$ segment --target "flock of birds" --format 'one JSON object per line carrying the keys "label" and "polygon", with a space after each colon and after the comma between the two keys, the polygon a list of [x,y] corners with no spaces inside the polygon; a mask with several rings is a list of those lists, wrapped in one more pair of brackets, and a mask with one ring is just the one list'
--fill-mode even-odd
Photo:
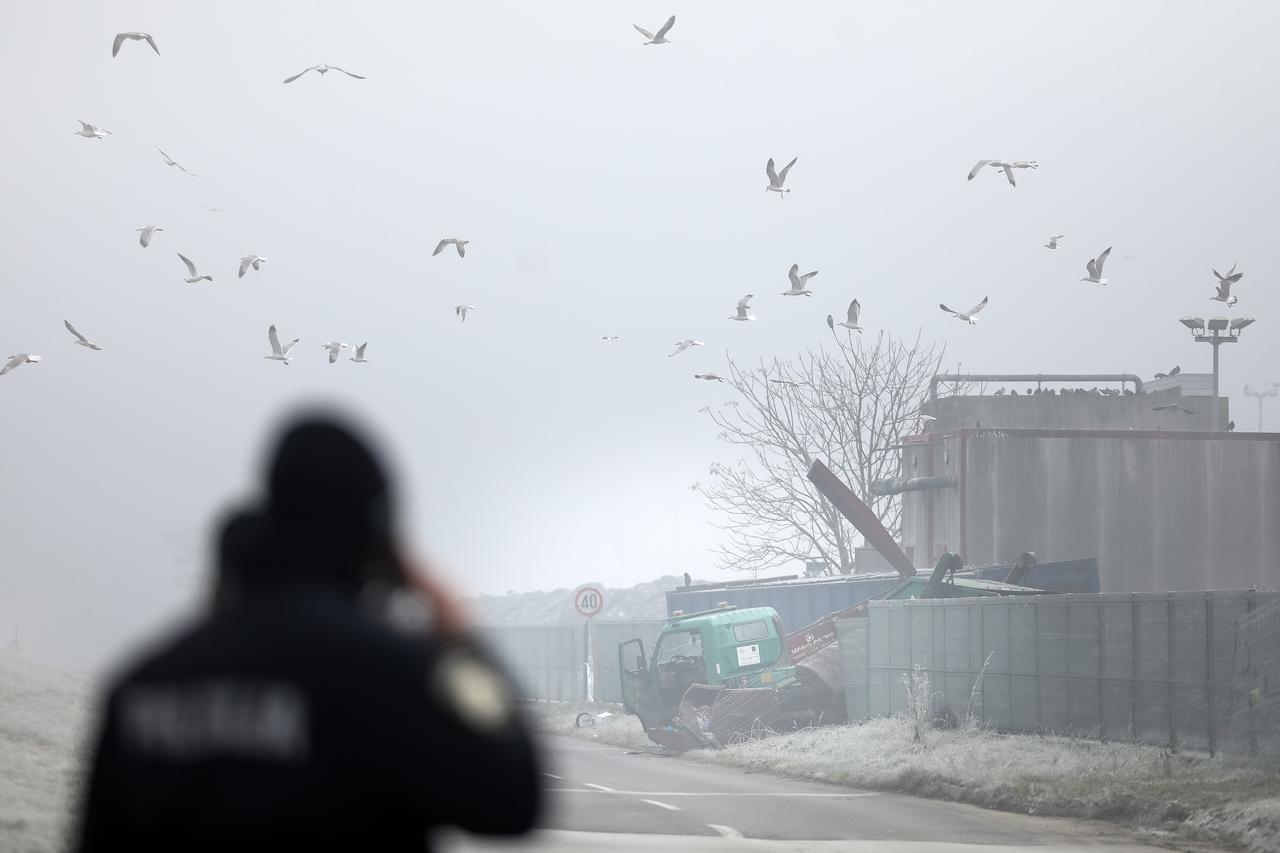
{"label": "flock of birds", "polygon": [[[1017,188],[1015,171],[1036,170],[1040,165],[1034,160],[980,159],[969,171],[967,179],[971,181],[987,170],[1002,171],[1010,187]],[[779,170],[771,156],[764,165],[768,183],[764,190],[784,199],[793,190],[785,184],[799,157],[794,157]],[[1230,290],[1243,276],[1234,263],[1225,275],[1213,270],[1217,282],[1215,295],[1209,298],[1231,307],[1239,300]],[[837,325],[851,333],[864,331],[861,323],[862,305],[856,297],[849,304],[841,321],[829,313],[825,321],[834,335]],[[292,353],[300,338],[281,344],[275,324],[268,327],[270,353],[263,358],[287,365],[292,362]],[[798,263],[793,263],[787,273],[789,285],[783,296],[812,296],[807,283],[819,273],[816,269],[802,274]],[[1108,248],[1087,261],[1084,282],[1106,286],[1110,281],[1102,275],[1112,248]],[[143,32],[124,32],[114,35],[111,56],[116,57],[126,42],[145,42],[158,56],[160,52],[153,35]],[[644,36],[644,46],[670,44],[668,36],[677,19],[673,15],[655,32],[633,24],[634,29]],[[941,310],[970,326],[976,326],[989,300],[985,297],[970,309],[960,311],[939,303]],[[367,77],[333,65],[312,65],[282,81],[289,84],[314,71],[322,77],[332,70],[361,81]],[[23,365],[40,363],[42,356],[18,352],[10,356],[0,371],[2,376]],[[179,252],[178,256],[187,272],[184,282],[191,284],[214,280],[212,275],[200,273],[195,262]],[[755,294],[747,294],[737,301],[735,313],[727,319],[737,322],[755,321],[750,305]],[[439,241],[432,255],[439,255],[452,245],[459,258],[465,258],[468,239],[445,237]],[[249,270],[260,271],[267,258],[250,252],[239,259],[238,277],[243,278]],[[73,133],[86,138],[103,140],[112,132],[80,119],[81,128]],[[140,245],[145,249],[150,246],[156,234],[165,230],[161,225],[145,225],[138,229]],[[350,345],[341,341],[330,341],[321,346],[327,351],[329,364],[333,364]],[[77,344],[96,351],[103,348],[84,337],[68,320],[63,322]],[[691,338],[677,342],[668,357],[674,357],[692,348],[703,347],[705,342]],[[163,150],[156,146],[166,165],[193,177],[198,177]],[[367,341],[356,346],[349,360],[361,364],[366,363]],[[454,306],[455,314],[463,324],[475,305],[462,304]],[[1055,234],[1043,245],[1046,249],[1058,251],[1063,234]],[[695,379],[724,382],[724,378],[713,372],[694,374]],[[600,339],[606,343],[617,341],[617,335],[605,335]]]}

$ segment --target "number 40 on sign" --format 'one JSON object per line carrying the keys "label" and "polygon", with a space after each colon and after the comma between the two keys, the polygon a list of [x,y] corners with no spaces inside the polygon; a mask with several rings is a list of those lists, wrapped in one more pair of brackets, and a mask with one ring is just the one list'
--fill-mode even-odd
{"label": "number 40 on sign", "polygon": [[574,599],[577,612],[583,616],[589,618],[597,614],[602,610],[604,602],[604,594],[600,588],[592,586],[586,586],[576,590]]}

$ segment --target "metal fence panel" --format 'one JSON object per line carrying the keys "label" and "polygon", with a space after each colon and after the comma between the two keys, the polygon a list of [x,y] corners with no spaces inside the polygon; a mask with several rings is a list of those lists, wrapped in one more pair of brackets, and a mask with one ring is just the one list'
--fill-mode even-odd
{"label": "metal fence panel", "polygon": [[512,677],[522,698],[561,701],[580,701],[585,697],[584,640],[581,626],[569,625],[549,626],[506,626],[481,628],[480,634],[498,656]]}
{"label": "metal fence panel", "polygon": [[985,724],[1004,729],[1050,731],[1218,750],[1229,736],[1235,748],[1280,754],[1280,591],[1084,594],[1007,598],[971,598],[870,602],[865,620],[839,620],[844,672],[857,674],[845,687],[851,718],[905,711],[907,699],[902,677],[918,665],[930,675],[936,712],[948,707],[958,717],[969,712]]}

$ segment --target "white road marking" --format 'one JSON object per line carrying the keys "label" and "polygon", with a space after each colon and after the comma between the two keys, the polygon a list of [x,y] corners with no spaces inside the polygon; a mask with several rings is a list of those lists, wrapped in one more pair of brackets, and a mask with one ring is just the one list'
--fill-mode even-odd
{"label": "white road marking", "polygon": [[862,792],[858,791],[823,793],[819,792],[716,792],[712,791],[682,792],[629,791],[612,789],[584,782],[585,788],[545,789],[551,793],[582,793],[586,794],[605,793],[642,797],[770,797],[799,798],[810,797],[844,799],[881,796],[878,792]]}
{"label": "white road marking", "polygon": [[563,777],[547,772],[543,772],[542,776],[543,775],[552,779],[561,780],[562,782]]}
{"label": "white road marking", "polygon": [[731,839],[744,839],[743,834],[734,828],[722,825],[712,824],[706,825],[723,837]]}
{"label": "white road marking", "polygon": [[673,805],[650,799],[642,799],[641,801],[667,810],[676,811],[682,810],[678,807]]}

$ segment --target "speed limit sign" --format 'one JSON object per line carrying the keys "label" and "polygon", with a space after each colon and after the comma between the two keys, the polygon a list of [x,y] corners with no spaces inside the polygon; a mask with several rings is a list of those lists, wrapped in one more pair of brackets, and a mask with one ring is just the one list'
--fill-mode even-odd
{"label": "speed limit sign", "polygon": [[585,586],[575,591],[575,607],[578,613],[589,618],[599,613],[603,607],[604,601],[603,591],[599,587]]}

